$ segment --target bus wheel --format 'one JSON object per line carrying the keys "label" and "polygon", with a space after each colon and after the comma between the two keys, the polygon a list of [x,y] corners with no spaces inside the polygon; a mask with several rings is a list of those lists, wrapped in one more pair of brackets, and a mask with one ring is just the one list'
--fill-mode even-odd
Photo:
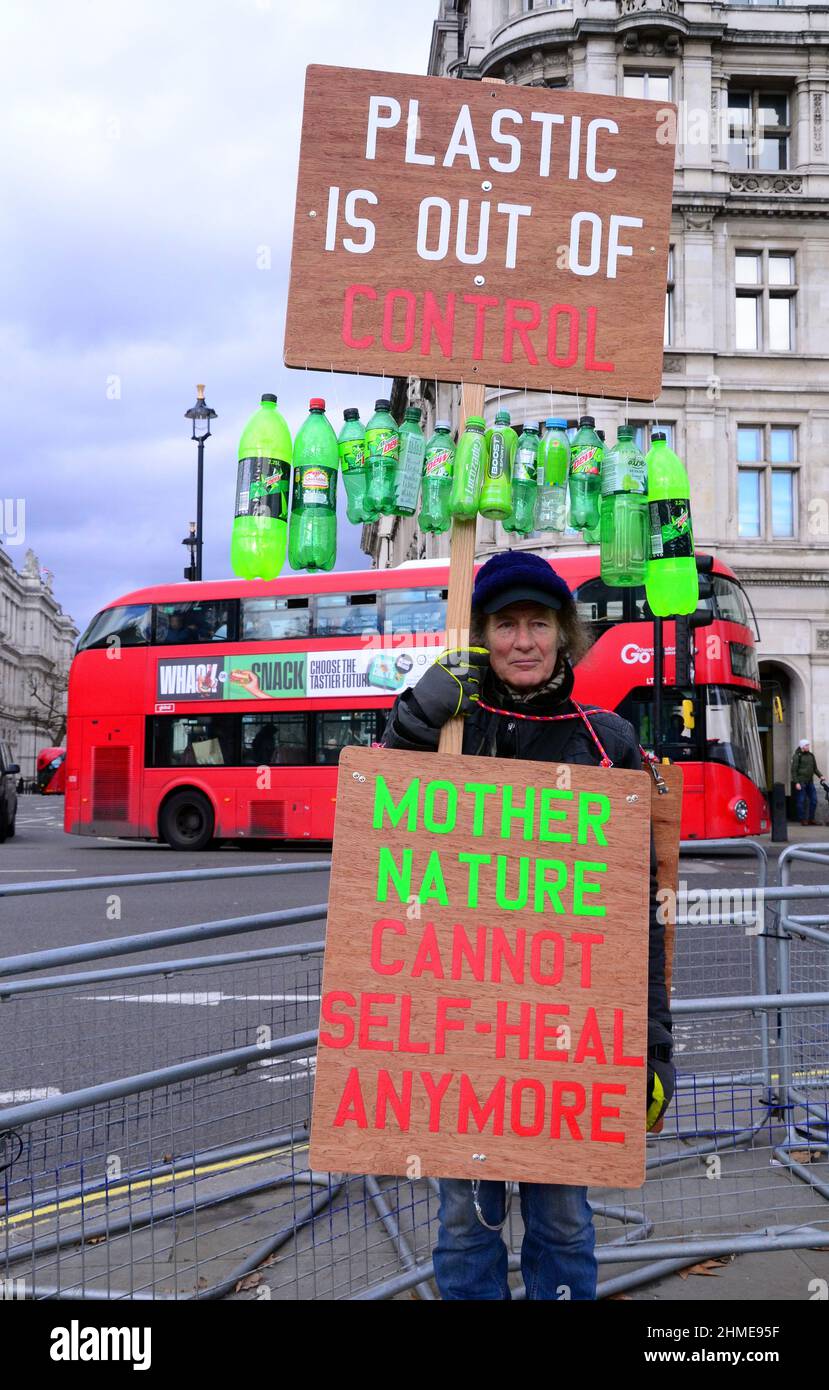
{"label": "bus wheel", "polygon": [[182,790],[173,794],[162,808],[159,819],[160,837],[174,850],[185,851],[203,850],[212,838],[214,830],[214,817],[212,808],[207,798],[197,791]]}

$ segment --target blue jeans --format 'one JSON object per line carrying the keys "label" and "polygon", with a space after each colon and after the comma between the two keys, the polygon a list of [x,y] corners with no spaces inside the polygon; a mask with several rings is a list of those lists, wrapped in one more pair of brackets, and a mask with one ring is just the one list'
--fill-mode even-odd
{"label": "blue jeans", "polygon": [[[594,1255],[595,1235],[586,1187],[521,1182],[519,1186],[521,1211],[525,1229],[521,1253],[521,1267],[528,1300],[595,1300],[598,1269]],[[474,1206],[471,1180],[440,1179],[439,1235],[434,1254],[435,1278],[443,1300],[509,1300],[508,1251],[499,1231],[488,1230],[478,1219]],[[504,1182],[482,1181],[478,1200],[484,1217],[491,1225],[503,1220],[506,1188]]]}
{"label": "blue jeans", "polygon": [[[797,803],[797,816],[799,821],[814,820],[816,815],[817,797],[817,790],[812,780],[808,783],[801,783],[801,789],[796,793]],[[808,801],[808,814],[806,807]]]}

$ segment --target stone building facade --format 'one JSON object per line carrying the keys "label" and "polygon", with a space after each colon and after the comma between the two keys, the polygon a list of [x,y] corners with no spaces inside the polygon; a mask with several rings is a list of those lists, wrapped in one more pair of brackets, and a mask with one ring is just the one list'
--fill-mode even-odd
{"label": "stone building facade", "polygon": [[27,550],[22,568],[18,573],[7,550],[0,545],[0,739],[7,742],[25,780],[34,778],[37,752],[44,747],[61,744],[65,736],[66,702],[66,680],[78,632],[71,618],[64,613],[52,590],[52,574],[42,569],[33,551]]}
{"label": "stone building facade", "polygon": [[[434,75],[558,87],[677,103],[677,148],[665,321],[663,388],[654,406],[630,406],[645,446],[658,422],[688,464],[697,549],[714,552],[738,573],[758,616],[764,696],[760,716],[768,778],[787,781],[792,746],[809,735],[824,773],[829,759],[829,162],[829,4],[704,3],[700,0],[440,0],[428,68]],[[445,538],[423,538],[410,520],[385,521],[364,531],[363,546],[381,565],[448,552]],[[399,382],[398,397],[424,398],[429,425],[437,415],[459,416],[459,388],[443,386]],[[549,398],[519,392],[500,394],[516,421],[550,413]],[[625,413],[625,403],[590,399],[589,409],[611,440]],[[512,543],[498,524],[479,520],[478,549],[481,556]],[[583,542],[575,534],[550,547],[539,536],[525,543],[551,556]],[[554,413],[575,417],[574,399],[557,397]],[[488,420],[498,404],[493,394],[487,401]]]}

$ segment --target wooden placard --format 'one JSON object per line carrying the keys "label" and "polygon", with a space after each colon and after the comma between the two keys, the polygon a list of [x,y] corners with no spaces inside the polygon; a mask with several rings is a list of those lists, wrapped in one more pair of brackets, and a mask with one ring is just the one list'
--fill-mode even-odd
{"label": "wooden placard", "polygon": [[665,933],[666,986],[670,998],[674,949],[676,910],[678,887],[680,830],[683,787],[683,771],[680,765],[659,765],[659,773],[669,790],[660,795],[652,779],[651,796],[651,819],[656,856],[660,909],[664,919]]}
{"label": "wooden placard", "polygon": [[311,65],[307,72],[284,355],[287,366],[481,383],[614,398],[655,399],[662,390],[664,304],[675,151],[676,106],[666,103],[573,91]]}
{"label": "wooden placard", "polygon": [[312,1168],[325,1171],[486,1178],[637,1187],[644,1181],[648,939],[649,773],[527,761],[347,748],[341,755],[310,1154]]}

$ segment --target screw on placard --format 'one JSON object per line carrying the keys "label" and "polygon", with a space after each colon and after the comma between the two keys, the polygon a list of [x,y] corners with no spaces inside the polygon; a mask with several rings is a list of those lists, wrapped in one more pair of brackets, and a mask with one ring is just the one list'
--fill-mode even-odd
{"label": "screw on placard", "polygon": [[636,802],[640,799],[637,794],[633,794],[626,796],[627,803],[632,803]]}
{"label": "screw on placard", "polygon": [[487,1156],[484,1154],[473,1154],[472,1157],[473,1161],[484,1162]]}
{"label": "screw on placard", "polygon": [[356,771],[355,770],[352,774],[353,779],[361,783],[364,783],[366,779],[364,775]]}
{"label": "screw on placard", "polygon": [[481,186],[483,191],[491,191],[492,187],[492,183],[488,180],[484,180]]}
{"label": "screw on placard", "polygon": [[314,218],[318,215],[317,214],[316,210],[310,210],[308,214],[310,218]]}
{"label": "screw on placard", "polygon": [[474,277],[474,284],[477,286],[483,286],[485,283],[485,277],[479,274]]}

